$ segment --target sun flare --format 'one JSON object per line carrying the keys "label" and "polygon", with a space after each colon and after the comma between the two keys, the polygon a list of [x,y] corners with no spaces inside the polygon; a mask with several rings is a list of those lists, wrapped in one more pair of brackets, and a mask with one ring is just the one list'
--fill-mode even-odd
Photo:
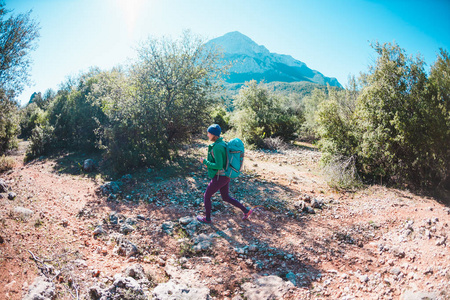
{"label": "sun flare", "polygon": [[123,15],[127,29],[129,35],[130,34],[131,35],[135,33],[136,26],[136,22],[142,13],[143,7],[146,0],[116,0],[118,5],[119,10],[120,10]]}

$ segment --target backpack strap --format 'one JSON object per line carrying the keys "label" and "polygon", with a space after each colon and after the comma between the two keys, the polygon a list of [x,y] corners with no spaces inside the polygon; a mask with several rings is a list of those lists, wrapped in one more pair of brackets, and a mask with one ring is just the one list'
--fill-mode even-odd
{"label": "backpack strap", "polygon": [[[219,170],[218,169],[217,175],[225,175],[225,169],[228,166],[229,162],[228,157],[227,144],[223,141],[219,143],[218,144],[218,145],[222,145],[225,149],[226,157],[226,161],[225,168]],[[215,147],[212,147],[210,152],[213,158],[214,159],[215,159],[213,149]]]}

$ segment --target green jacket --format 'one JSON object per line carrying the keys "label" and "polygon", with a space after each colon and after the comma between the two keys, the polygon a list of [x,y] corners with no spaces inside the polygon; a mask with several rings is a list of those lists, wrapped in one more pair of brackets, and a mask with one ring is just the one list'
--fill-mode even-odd
{"label": "green jacket", "polygon": [[226,145],[221,136],[213,143],[208,146],[208,152],[207,159],[204,159],[203,162],[207,167],[208,171],[208,177],[212,179],[219,171],[225,169],[226,161]]}

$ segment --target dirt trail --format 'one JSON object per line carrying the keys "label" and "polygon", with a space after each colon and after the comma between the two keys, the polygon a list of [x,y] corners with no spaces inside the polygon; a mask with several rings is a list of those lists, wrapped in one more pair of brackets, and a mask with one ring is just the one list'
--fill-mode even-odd
{"label": "dirt trail", "polygon": [[[180,218],[195,215],[202,212],[201,198],[207,182],[204,170],[193,168],[186,176],[168,177],[161,173],[134,175],[123,187],[119,202],[95,192],[103,182],[85,174],[75,175],[65,172],[67,165],[76,169],[77,162],[68,158],[40,159],[23,165],[24,145],[15,156],[18,165],[11,171],[0,176],[17,195],[13,200],[8,200],[6,193],[0,200],[0,235],[4,241],[0,245],[0,299],[21,299],[33,281],[41,272],[32,257],[42,260],[52,269],[48,272],[57,285],[57,299],[72,299],[74,281],[84,296],[89,287],[96,283],[108,284],[116,273],[137,262],[143,266],[154,287],[169,279],[165,268],[171,258],[187,261],[183,268],[194,270],[208,288],[212,299],[238,299],[245,294],[245,282],[252,282],[256,275],[276,275],[295,284],[283,298],[288,299],[397,299],[413,293],[424,293],[439,299],[450,299],[450,272],[449,239],[450,209],[431,198],[421,197],[409,192],[373,186],[355,193],[337,193],[328,188],[321,175],[317,164],[320,154],[314,151],[302,149],[285,151],[280,153],[253,151],[247,152],[245,176],[232,183],[231,193],[250,206],[261,206],[248,222],[242,221],[240,213],[215,196],[213,206],[213,225],[200,227],[199,233],[218,235],[212,247],[198,253],[192,250],[193,243],[182,229],[176,224],[172,236],[160,229],[167,220],[178,224]],[[139,254],[128,257],[116,254],[116,244],[111,237],[121,229],[110,221],[111,212],[117,212],[119,217],[138,220],[126,237],[137,246]],[[94,234],[95,227],[102,225],[106,233],[101,235]],[[17,211],[17,206],[31,210],[33,214],[24,214]],[[317,207],[308,213],[301,209],[304,205]],[[205,148],[201,147],[194,151],[204,154]]]}

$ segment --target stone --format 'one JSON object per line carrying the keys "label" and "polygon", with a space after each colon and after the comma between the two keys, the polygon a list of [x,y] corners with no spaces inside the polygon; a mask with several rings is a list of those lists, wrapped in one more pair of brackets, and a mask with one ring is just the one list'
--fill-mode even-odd
{"label": "stone", "polygon": [[395,257],[400,258],[404,258],[405,256],[405,252],[402,250],[398,248],[393,248],[391,251],[391,252]]}
{"label": "stone", "polygon": [[164,270],[170,279],[168,282],[159,284],[153,291],[153,299],[167,300],[178,299],[188,299],[192,300],[201,299],[211,299],[209,287],[205,286],[203,279],[201,281],[201,276],[198,271],[183,268],[172,258],[168,259]]}
{"label": "stone", "polygon": [[191,238],[195,236],[199,227],[201,226],[201,223],[199,221],[195,220],[192,220],[185,228],[187,233]]}
{"label": "stone", "polygon": [[25,300],[50,300],[55,298],[55,284],[49,279],[43,276],[40,276],[35,279],[33,283],[30,287],[27,294],[21,299]]}
{"label": "stone", "polygon": [[99,225],[94,229],[93,234],[95,236],[100,235],[105,233],[105,232],[102,227],[103,226]]}
{"label": "stone", "polygon": [[6,183],[3,179],[0,179],[0,193],[7,193],[8,189],[8,185]]}
{"label": "stone", "polygon": [[446,243],[447,237],[445,236],[443,237],[442,237],[436,241],[436,245],[439,246],[446,245]]}
{"label": "stone", "polygon": [[194,238],[194,244],[195,244],[193,248],[195,252],[200,252],[205,251],[211,248],[212,246],[212,238],[209,236],[205,234],[200,234],[200,235]]}
{"label": "stone", "polygon": [[131,225],[124,223],[126,224],[122,224],[120,228],[120,232],[124,234],[127,234],[133,232],[135,230]]}
{"label": "stone", "polygon": [[110,237],[114,238],[116,241],[117,245],[114,247],[113,252],[114,253],[121,256],[131,257],[138,253],[138,249],[137,249],[136,245],[135,245],[126,239],[124,238],[122,234],[117,234],[115,235],[110,235]]}
{"label": "stone", "polygon": [[92,286],[88,289],[89,299],[99,299],[104,300],[108,299],[115,300],[146,300],[150,298],[149,289],[151,284],[144,272],[144,270],[142,266],[138,264],[134,264],[134,265],[127,267],[122,274],[115,274],[112,280],[113,284],[108,287],[104,287],[104,284],[101,284],[104,288],[97,285]]}
{"label": "stone", "polygon": [[133,218],[127,218],[125,221],[126,224],[131,225],[135,225],[137,222],[137,220]]}
{"label": "stone", "polygon": [[115,212],[114,212],[110,214],[109,219],[110,223],[114,225],[117,225],[119,223],[119,219]]}
{"label": "stone", "polygon": [[22,207],[15,207],[13,211],[14,211],[14,214],[18,216],[20,218],[24,219],[28,219],[32,216],[34,212],[32,210]]}
{"label": "stone", "polygon": [[165,221],[167,222],[164,222],[161,226],[162,231],[169,235],[172,235],[174,228],[174,223],[170,221]]}
{"label": "stone", "polygon": [[113,181],[109,182],[108,182],[100,186],[99,191],[104,195],[116,194],[120,191],[120,187],[118,183]]}
{"label": "stone", "polygon": [[318,209],[322,208],[323,204],[323,201],[318,199],[314,199],[311,203],[311,207],[314,208],[320,208]]}
{"label": "stone", "polygon": [[205,287],[190,287],[185,284],[179,283],[172,279],[167,282],[159,284],[153,291],[152,295],[154,300],[171,300],[175,299],[184,300],[206,300],[210,299],[210,292],[209,288]]}
{"label": "stone", "polygon": [[86,172],[92,172],[94,170],[95,166],[95,164],[93,160],[91,159],[86,159],[85,161],[84,159],[83,166],[83,170]]}
{"label": "stone", "polygon": [[391,269],[390,272],[392,274],[398,276],[401,272],[400,268],[395,267]]}
{"label": "stone", "polygon": [[305,210],[306,205],[305,201],[301,200],[299,201],[297,201],[294,205],[298,210],[303,211]]}
{"label": "stone", "polygon": [[363,275],[359,276],[360,281],[363,283],[365,283],[369,281],[369,277],[366,275]]}
{"label": "stone", "polygon": [[304,211],[310,214],[315,214],[315,210],[311,207],[310,206],[306,206]]}
{"label": "stone", "polygon": [[133,177],[132,176],[131,174],[129,174],[122,176],[123,177],[119,180],[124,183],[129,183],[131,182]]}
{"label": "stone", "polygon": [[295,287],[296,283],[296,275],[292,272],[290,272],[286,274],[286,279],[291,282]]}
{"label": "stone", "polygon": [[245,254],[246,252],[246,248],[244,247],[236,247],[235,250],[236,253],[239,254]]}
{"label": "stone", "polygon": [[258,276],[258,274],[253,282],[247,282],[242,285],[242,289],[244,292],[244,298],[250,300],[260,300],[279,299],[283,299],[285,294],[292,288],[294,287],[293,283],[289,281],[283,281],[283,279],[279,277],[274,275],[268,276]]}
{"label": "stone", "polygon": [[139,220],[146,220],[146,217],[143,215],[140,214],[135,217]]}
{"label": "stone", "polygon": [[104,293],[103,289],[102,289],[98,286],[91,286],[88,290],[88,292],[90,299],[99,299],[101,298],[103,293]]}
{"label": "stone", "polygon": [[183,217],[179,219],[179,223],[184,226],[185,226],[192,222],[193,220],[193,218],[188,216],[184,217]]}
{"label": "stone", "polygon": [[254,252],[258,251],[258,246],[254,244],[250,244],[252,245],[249,245],[248,250],[250,252]]}
{"label": "stone", "polygon": [[405,290],[401,295],[399,299],[402,300],[425,300],[423,299],[432,300],[436,300],[438,299],[438,295],[436,293],[432,292],[415,291],[411,290]]}
{"label": "stone", "polygon": [[10,200],[14,200],[16,198],[17,194],[13,192],[9,192],[8,195],[8,199]]}

